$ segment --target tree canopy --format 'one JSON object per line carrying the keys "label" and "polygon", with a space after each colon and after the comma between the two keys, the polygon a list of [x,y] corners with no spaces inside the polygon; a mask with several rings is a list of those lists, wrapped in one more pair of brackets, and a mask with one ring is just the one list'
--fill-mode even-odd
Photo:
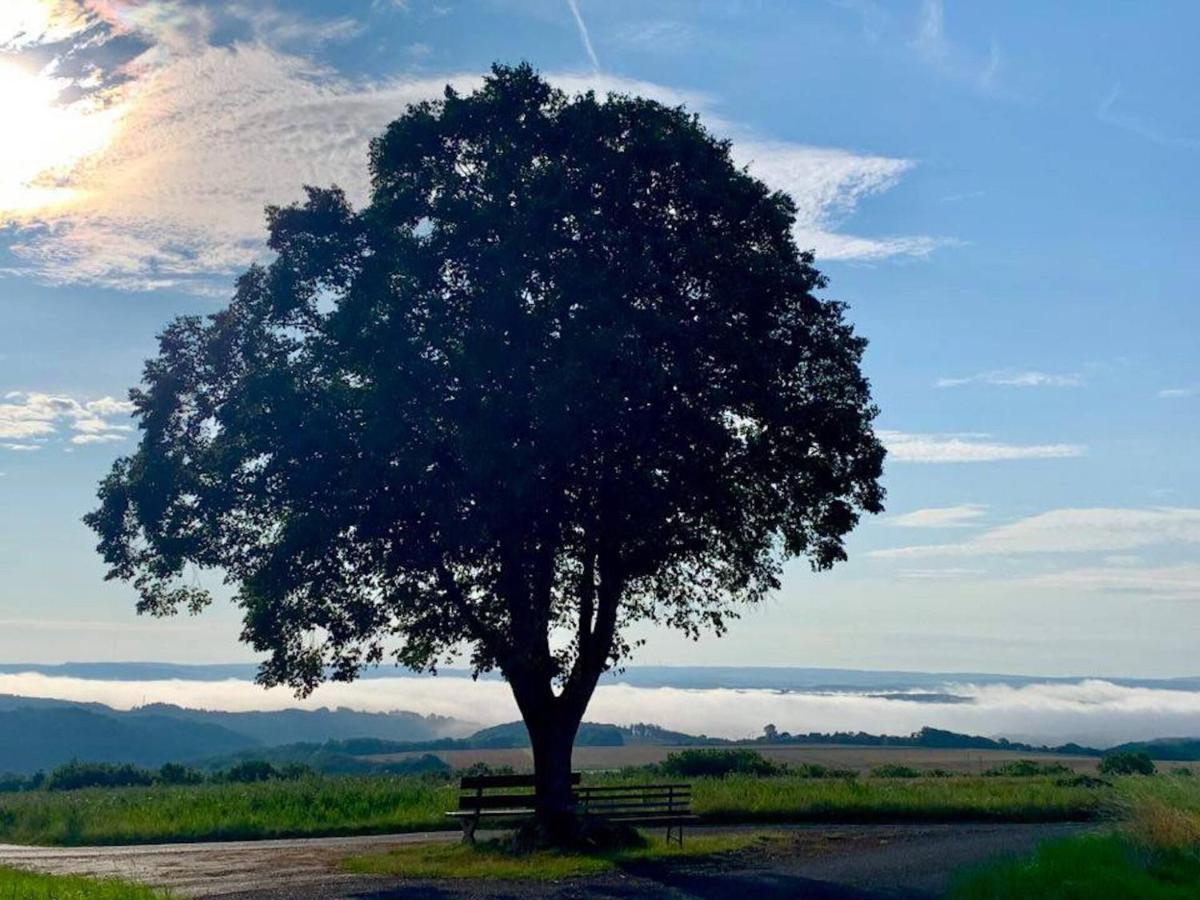
{"label": "tree canopy", "polygon": [[142,434],[136,453],[117,461],[87,522],[97,532],[110,575],[137,585],[141,610],[157,614],[203,607],[210,597],[189,573],[192,567],[224,572],[245,615],[244,639],[268,655],[260,677],[304,690],[390,658],[416,670],[432,668],[465,646],[477,671],[502,669],[528,722],[557,703],[576,724],[601,672],[630,655],[623,627],[644,619],[688,633],[722,632],[738,610],[777,589],[784,560],[804,556],[819,570],[845,558],[844,539],[863,513],[881,510],[883,448],[871,429],[876,412],[860,363],[865,344],[846,320],[844,305],[815,296],[826,282],[791,236],[796,207],[732,162],[729,148],[687,111],[628,96],[563,95],[527,66],[496,67],[477,92],[413,105],[370,145],[370,201],[356,211],[341,190],[308,188],[305,203],[267,210],[273,262],[245,272],[228,307],[207,318],[184,316],[168,326],[133,398]]}

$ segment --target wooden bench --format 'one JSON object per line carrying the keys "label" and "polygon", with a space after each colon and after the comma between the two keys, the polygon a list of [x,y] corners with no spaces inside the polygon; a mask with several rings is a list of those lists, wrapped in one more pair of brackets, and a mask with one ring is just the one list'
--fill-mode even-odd
{"label": "wooden bench", "polygon": [[581,786],[575,790],[576,809],[584,818],[595,817],[618,823],[647,826],[666,825],[666,842],[671,843],[673,830],[679,846],[683,846],[683,825],[699,820],[690,810],[690,785],[685,783],[606,786]]}
{"label": "wooden bench", "polygon": [[[463,843],[474,844],[474,834],[482,818],[512,819],[517,818],[526,818],[534,814],[534,775],[520,775],[464,776],[460,782],[460,793],[457,810],[445,813],[451,817],[458,818],[463,832]],[[571,773],[571,785],[579,785],[580,773]],[[504,793],[490,793],[498,790]]]}
{"label": "wooden bench", "polygon": [[[668,843],[674,832],[676,841],[682,846],[684,824],[697,820],[690,810],[690,784],[657,784],[618,786],[580,786],[580,773],[572,773],[573,797],[577,813],[585,818],[601,818],[607,821],[640,825],[666,825]],[[519,819],[534,815],[534,777],[530,775],[501,775],[497,776],[466,776],[461,779],[458,809],[445,814],[460,821],[464,843],[474,843],[475,833],[482,818]]]}

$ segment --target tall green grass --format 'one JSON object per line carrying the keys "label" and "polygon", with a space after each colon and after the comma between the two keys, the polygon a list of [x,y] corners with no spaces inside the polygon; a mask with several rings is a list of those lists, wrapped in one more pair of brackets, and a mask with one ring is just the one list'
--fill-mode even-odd
{"label": "tall green grass", "polygon": [[[293,782],[136,787],[55,792],[39,791],[0,796],[0,841],[55,845],[120,844],[422,831],[457,828],[444,814],[457,803],[457,785],[412,777],[310,777]],[[820,779],[790,776],[767,778],[733,776],[693,780],[693,810],[707,819],[722,822],[839,821],[945,821],[968,820],[1049,821],[1088,819],[1115,803],[1110,790],[1061,785],[1048,778],[1016,778]],[[647,779],[609,776],[601,781],[636,783]]]}
{"label": "tall green grass", "polygon": [[1069,821],[1096,818],[1110,801],[1106,790],[1059,783],[1050,778],[965,777],[833,779],[782,778],[761,779],[742,777],[697,780],[693,785],[693,810],[710,820],[732,822],[813,821],[868,822],[905,821]]}
{"label": "tall green grass", "polygon": [[1117,827],[1109,834],[1086,836],[1048,843],[1026,860],[1000,862],[964,875],[951,892],[952,900],[1119,900],[1136,897],[1151,900],[1192,900],[1200,896],[1200,782],[1195,778],[1162,776],[1122,778],[1107,801]]}
{"label": "tall green grass", "polygon": [[0,900],[169,900],[176,895],[170,893],[118,879],[96,879],[73,876],[57,876],[37,874],[0,866]]}
{"label": "tall green grass", "polygon": [[71,792],[31,792],[0,797],[0,841],[52,845],[126,844],[178,841],[225,840],[416,831],[455,827],[443,814],[457,802],[454,786],[405,777],[341,777],[240,784],[85,789]]}

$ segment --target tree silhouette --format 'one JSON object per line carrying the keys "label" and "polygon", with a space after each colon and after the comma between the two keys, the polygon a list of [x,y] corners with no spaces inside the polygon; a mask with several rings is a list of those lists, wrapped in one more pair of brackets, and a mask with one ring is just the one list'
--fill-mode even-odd
{"label": "tree silhouette", "polygon": [[169,324],[133,398],[142,433],[137,452],[118,461],[100,487],[101,506],[87,516],[112,577],[135,583],[141,612],[203,608],[210,596],[188,573],[193,567],[223,571],[245,613],[243,639],[267,654],[259,680],[308,692],[327,676],[342,681],[389,657],[408,668],[432,670],[468,649],[475,672],[499,669],[509,683],[531,737],[542,824],[561,828],[569,803],[572,741],[601,673],[630,655],[623,628],[642,619],[687,633],[724,632],[731,617],[777,588],[784,560],[803,555],[819,570],[845,558],[843,539],[864,512],[880,511],[883,449],[871,430],[875,410],[859,362],[866,342],[854,334],[841,304],[813,296],[826,282],[790,236],[795,206],[731,163],[728,143],[712,138],[693,115],[636,97],[565,96],[526,66],[494,68],[479,91],[413,106],[370,145],[370,203],[356,212],[339,189],[307,189],[307,203],[267,210],[274,262],[242,275],[230,306],[209,318],[182,317]]}

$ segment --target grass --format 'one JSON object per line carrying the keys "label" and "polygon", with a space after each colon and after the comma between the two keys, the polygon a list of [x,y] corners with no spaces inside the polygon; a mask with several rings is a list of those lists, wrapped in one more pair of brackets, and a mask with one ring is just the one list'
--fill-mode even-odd
{"label": "grass", "polygon": [[1109,801],[1107,790],[1058,784],[1056,779],[1032,777],[1015,778],[962,776],[958,777],[834,779],[773,778],[763,779],[744,777],[695,781],[693,789],[693,809],[710,821],[739,822],[820,821],[857,822],[946,821],[1065,821],[1086,820],[1100,816]]}
{"label": "grass", "polygon": [[1192,900],[1200,895],[1200,786],[1194,778],[1165,776],[1121,779],[1111,800],[1120,824],[1108,835],[1091,835],[1048,843],[1027,860],[1001,862],[966,874],[949,893],[953,900],[1017,900],[1034,896],[1046,900],[1115,900],[1134,897],[1150,900]]}
{"label": "grass", "polygon": [[119,879],[95,879],[76,876],[56,876],[32,873],[0,866],[0,900],[169,900],[176,895]]}
{"label": "grass", "polygon": [[39,791],[0,796],[0,841],[44,845],[134,844],[170,841],[233,840],[281,837],[422,831],[453,827],[444,815],[456,796],[454,787],[411,777],[315,777],[294,782],[107,789],[99,788],[68,792]]}
{"label": "grass", "polygon": [[662,836],[643,833],[645,846],[588,854],[548,851],[517,853],[496,842],[481,843],[473,847],[460,844],[417,844],[380,853],[351,857],[341,862],[342,869],[353,873],[435,879],[495,879],[549,881],[607,873],[629,864],[711,856],[747,850],[780,839],[771,834],[695,835],[688,836],[683,847],[665,842]]}
{"label": "grass", "polygon": [[1200,856],[1179,851],[1151,851],[1118,834],[1094,835],[1046,843],[1028,860],[999,863],[969,874],[954,886],[949,895],[952,900],[1086,900],[1194,900],[1200,893]]}
{"label": "grass", "polygon": [[[0,795],[0,842],[67,846],[408,832],[457,828],[443,813],[456,805],[457,786],[414,777],[312,777],[293,782],[139,787]],[[693,810],[711,821],[759,823],[790,821],[1062,821],[1095,818],[1116,803],[1112,789],[1060,785],[1050,778],[1003,778],[993,777],[829,779],[737,776],[693,781]],[[611,776],[603,782],[632,781]]]}

